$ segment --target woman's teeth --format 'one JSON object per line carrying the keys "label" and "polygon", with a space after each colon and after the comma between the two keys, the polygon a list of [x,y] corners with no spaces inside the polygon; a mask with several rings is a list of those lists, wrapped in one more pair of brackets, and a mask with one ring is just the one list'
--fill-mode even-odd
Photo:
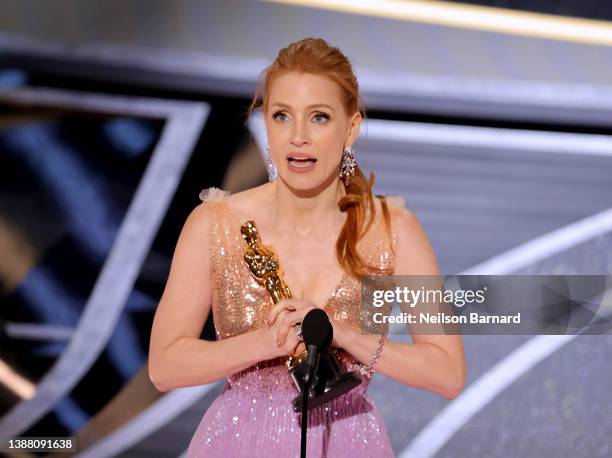
{"label": "woman's teeth", "polygon": [[307,167],[309,166],[317,160],[313,159],[289,159],[289,160],[294,166],[299,167]]}

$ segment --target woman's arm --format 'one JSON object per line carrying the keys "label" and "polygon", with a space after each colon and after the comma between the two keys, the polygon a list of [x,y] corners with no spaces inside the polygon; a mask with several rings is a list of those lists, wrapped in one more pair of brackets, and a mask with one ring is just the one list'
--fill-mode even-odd
{"label": "woman's arm", "polygon": [[[419,335],[412,333],[413,344],[404,344],[386,339],[381,355],[375,366],[375,370],[406,385],[433,391],[449,399],[456,397],[464,387],[466,376],[466,368],[462,337],[458,335]],[[432,247],[422,227],[414,214],[402,209],[398,214],[395,275],[426,275],[439,276],[439,270]],[[377,347],[377,337],[373,335],[365,335],[357,328],[336,323],[334,332],[338,334],[338,344],[358,360],[367,364]]]}
{"label": "woman's arm", "polygon": [[199,339],[210,311],[212,299],[210,280],[209,249],[209,228],[213,214],[204,202],[195,208],[186,220],[176,246],[167,283],[154,317],[151,333],[148,366],[150,379],[158,390],[164,392],[174,388],[204,384],[219,380],[260,361],[282,354],[282,350],[274,345],[274,337],[267,327],[241,335],[212,342]]}

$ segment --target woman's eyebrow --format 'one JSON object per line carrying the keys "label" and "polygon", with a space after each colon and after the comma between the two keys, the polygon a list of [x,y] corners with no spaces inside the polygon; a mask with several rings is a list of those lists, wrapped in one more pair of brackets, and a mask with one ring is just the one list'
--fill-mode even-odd
{"label": "woman's eyebrow", "polygon": [[[317,103],[309,105],[306,108],[308,109],[320,107],[324,107],[327,108],[332,111],[335,111],[334,108],[327,104],[323,103]],[[278,102],[274,102],[271,106],[277,106],[287,108],[292,108],[288,105],[283,103]]]}

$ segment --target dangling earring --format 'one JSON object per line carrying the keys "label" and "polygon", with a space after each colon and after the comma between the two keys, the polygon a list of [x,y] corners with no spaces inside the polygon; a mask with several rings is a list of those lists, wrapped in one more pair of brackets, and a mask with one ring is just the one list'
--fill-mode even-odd
{"label": "dangling earring", "polygon": [[266,158],[266,166],[268,175],[268,179],[269,181],[273,181],[277,176],[277,171],[276,167],[272,161],[271,159],[270,148],[269,144],[266,144],[267,157]]}
{"label": "dangling earring", "polygon": [[346,186],[349,186],[350,182],[349,176],[355,176],[355,167],[358,165],[355,159],[354,153],[351,147],[348,146],[344,148],[343,153],[339,175],[340,178],[343,179]]}

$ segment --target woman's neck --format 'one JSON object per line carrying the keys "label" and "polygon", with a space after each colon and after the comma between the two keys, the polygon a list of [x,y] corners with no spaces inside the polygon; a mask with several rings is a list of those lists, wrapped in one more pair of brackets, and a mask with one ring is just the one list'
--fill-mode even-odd
{"label": "woman's neck", "polygon": [[338,202],[346,193],[345,189],[340,180],[335,179],[328,185],[312,192],[296,192],[292,190],[279,178],[272,183],[272,197],[273,207],[271,212],[273,225],[280,230],[291,231],[300,236],[307,236],[329,230],[332,227],[336,227],[339,221],[344,219],[344,215],[338,210]]}

